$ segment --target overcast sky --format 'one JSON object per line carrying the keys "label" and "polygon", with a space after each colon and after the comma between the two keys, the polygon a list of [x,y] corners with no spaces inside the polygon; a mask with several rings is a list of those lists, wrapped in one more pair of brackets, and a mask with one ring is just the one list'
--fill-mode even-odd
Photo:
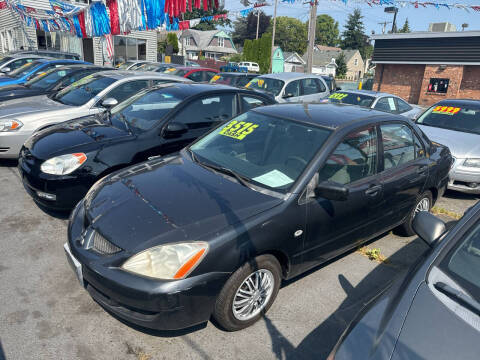
{"label": "overcast sky", "polygon": [[[412,6],[408,5],[403,8],[399,7],[399,12],[397,16],[397,27],[400,28],[404,23],[407,16],[412,31],[427,31],[429,22],[449,22],[454,24],[457,28],[457,30],[461,30],[461,24],[466,22],[470,26],[465,30],[480,30],[480,12],[476,12],[470,9],[470,13],[462,9],[453,9],[449,10],[443,7],[439,9],[430,6],[426,8],[419,7],[418,10]],[[352,2],[346,5],[341,1],[323,0],[319,0],[317,14],[327,14],[333,17],[340,25],[340,31],[343,31],[343,26],[349,14],[357,7],[361,10],[367,34],[371,34],[372,29],[377,34],[382,32],[382,25],[377,24],[380,22],[393,20],[393,14],[384,13],[384,7],[380,6],[375,6],[371,7],[367,4],[360,4]],[[277,16],[289,16],[297,18],[304,22],[308,21],[309,11],[309,5],[297,0],[294,4],[284,3],[278,0]],[[239,0],[225,0],[225,8],[230,11],[237,10],[241,10],[245,8]],[[457,3],[473,5],[480,5],[480,0],[475,1],[469,0],[453,1]],[[273,6],[274,0],[268,0],[273,5],[261,8],[269,15],[273,15]],[[443,2],[452,3],[447,0]],[[392,24],[386,26],[391,28]]]}

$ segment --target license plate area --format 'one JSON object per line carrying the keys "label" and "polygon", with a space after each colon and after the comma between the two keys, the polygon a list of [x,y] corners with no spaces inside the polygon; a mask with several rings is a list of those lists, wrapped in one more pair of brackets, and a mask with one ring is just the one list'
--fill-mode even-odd
{"label": "license plate area", "polygon": [[77,278],[82,286],[83,287],[84,285],[82,269],[81,263],[73,256],[70,250],[68,243],[64,243],[64,248],[67,258],[69,264],[72,268],[75,273]]}

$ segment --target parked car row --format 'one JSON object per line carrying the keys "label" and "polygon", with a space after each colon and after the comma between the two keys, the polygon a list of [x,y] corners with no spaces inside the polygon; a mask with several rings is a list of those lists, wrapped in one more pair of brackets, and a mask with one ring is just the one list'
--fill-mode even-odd
{"label": "parked car row", "polygon": [[[2,101],[0,109],[0,158],[18,158],[18,168],[26,191],[41,207],[71,211],[64,251],[80,283],[98,304],[125,321],[147,328],[169,330],[186,328],[213,319],[225,330],[234,331],[248,327],[261,318],[273,304],[282,281],[293,278],[392,229],[409,236],[416,232],[433,247],[430,257],[382,302],[364,311],[366,321],[354,323],[337,344],[329,359],[357,358],[354,351],[361,351],[365,358],[384,358],[398,349],[392,347],[392,337],[407,344],[414,335],[400,333],[399,326],[412,320],[425,325],[425,318],[454,307],[459,314],[458,320],[474,328],[462,341],[468,345],[477,333],[480,278],[474,270],[480,255],[476,234],[462,240],[426,214],[454,181],[450,177],[453,171],[461,174],[466,161],[474,169],[477,159],[466,153],[457,167],[449,149],[442,141],[434,142],[425,134],[430,127],[475,133],[478,120],[478,102],[446,102],[432,107],[414,121],[391,109],[374,106],[383,99],[398,106],[402,100],[388,94],[332,91],[323,77],[309,74],[281,73],[252,77],[248,74],[208,74],[209,69],[178,67],[165,73],[153,71],[107,70],[87,64],[75,64],[40,73],[20,88],[7,90],[15,99]],[[416,290],[421,288],[422,303],[437,301],[423,320],[419,315],[408,315],[405,309],[417,309]],[[443,274],[428,272],[438,253],[446,259],[442,264]],[[370,103],[348,104],[348,100],[370,96]],[[202,81],[211,83],[194,83],[190,75],[202,72]],[[377,337],[388,327],[389,339]],[[378,328],[366,334],[363,325]],[[249,79],[244,88],[232,86]],[[468,218],[458,226],[472,226]]]}

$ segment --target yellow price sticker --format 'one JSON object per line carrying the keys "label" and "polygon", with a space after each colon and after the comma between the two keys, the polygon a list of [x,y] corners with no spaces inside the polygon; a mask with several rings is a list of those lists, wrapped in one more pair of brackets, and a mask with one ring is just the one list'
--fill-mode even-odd
{"label": "yellow price sticker", "polygon": [[219,80],[221,76],[220,75],[216,75],[212,77],[211,82],[214,82],[218,80],[218,78]]}
{"label": "yellow price sticker", "polygon": [[169,68],[169,69],[165,71],[167,72],[171,72],[176,70],[176,68]]}
{"label": "yellow price sticker", "polygon": [[341,100],[348,96],[348,94],[344,93],[336,93],[332,94],[328,97],[331,99]]}
{"label": "yellow price sticker", "polygon": [[246,84],[245,87],[245,88],[249,88],[252,83],[250,82]]}
{"label": "yellow price sticker", "polygon": [[435,107],[432,112],[436,114],[454,115],[460,111],[462,109],[458,107],[446,106],[441,106],[441,105]]}
{"label": "yellow price sticker", "polygon": [[259,79],[258,81],[258,85],[261,86],[265,85],[264,84],[264,80],[263,79]]}
{"label": "yellow price sticker", "polygon": [[218,133],[222,135],[237,139],[238,140],[242,140],[248,135],[252,133],[255,129],[259,127],[259,125],[248,122],[232,120]]}

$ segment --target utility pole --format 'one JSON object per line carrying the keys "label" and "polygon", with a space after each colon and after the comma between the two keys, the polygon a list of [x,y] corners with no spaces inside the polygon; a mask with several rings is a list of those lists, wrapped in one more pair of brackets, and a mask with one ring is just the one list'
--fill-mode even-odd
{"label": "utility pole", "polygon": [[385,34],[386,29],[386,25],[392,22],[388,21],[385,21],[383,22],[378,23],[379,25],[383,25],[382,30],[382,34]]}
{"label": "utility pole", "polygon": [[277,6],[278,0],[275,0],[274,11],[273,25],[272,38],[271,55],[269,72],[271,73],[272,71],[273,60],[274,48],[275,35],[276,27],[276,22]]}
{"label": "utility pole", "polygon": [[257,10],[257,20],[256,35],[256,39],[258,39],[259,35],[259,30],[260,14],[260,10]]}
{"label": "utility pole", "polygon": [[309,26],[308,37],[307,60],[307,64],[306,73],[312,73],[313,61],[313,55],[315,43],[316,22],[317,14],[317,0],[312,0],[310,3],[311,7],[310,12]]}

